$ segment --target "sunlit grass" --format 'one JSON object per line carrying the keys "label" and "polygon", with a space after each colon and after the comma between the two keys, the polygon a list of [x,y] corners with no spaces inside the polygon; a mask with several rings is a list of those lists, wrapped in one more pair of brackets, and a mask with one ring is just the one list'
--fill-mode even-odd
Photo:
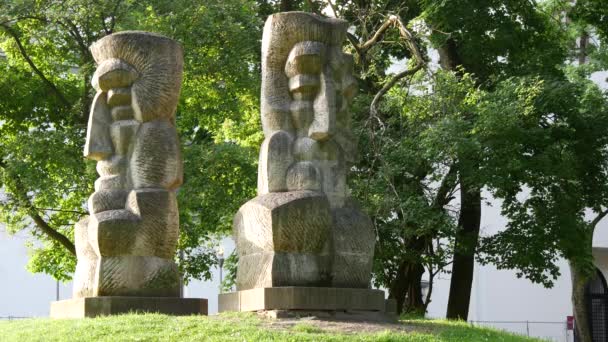
{"label": "sunlit grass", "polygon": [[408,319],[399,323],[408,327],[408,332],[396,331],[394,326],[387,326],[386,330],[372,333],[347,333],[331,332],[318,326],[312,321],[300,322],[285,328],[272,327],[265,321],[253,314],[241,313],[225,313],[220,315],[208,317],[200,316],[178,317],[156,314],[138,314],[71,320],[32,319],[0,322],[0,341],[414,341],[418,342],[469,341],[538,341],[533,339],[514,335],[486,328],[473,327],[463,322],[451,322],[439,320]]}

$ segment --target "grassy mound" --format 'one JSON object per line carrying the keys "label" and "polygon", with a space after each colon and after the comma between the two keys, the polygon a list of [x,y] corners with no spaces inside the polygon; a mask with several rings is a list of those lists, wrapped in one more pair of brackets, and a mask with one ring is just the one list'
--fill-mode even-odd
{"label": "grassy mound", "polygon": [[419,342],[460,341],[539,341],[486,328],[473,327],[463,322],[453,322],[429,320],[405,320],[397,324],[379,323],[347,323],[307,319],[283,320],[275,320],[263,319],[254,314],[231,313],[207,317],[177,317],[155,314],[134,314],[90,319],[70,320],[31,319],[0,322],[0,341],[7,341],[414,341]]}

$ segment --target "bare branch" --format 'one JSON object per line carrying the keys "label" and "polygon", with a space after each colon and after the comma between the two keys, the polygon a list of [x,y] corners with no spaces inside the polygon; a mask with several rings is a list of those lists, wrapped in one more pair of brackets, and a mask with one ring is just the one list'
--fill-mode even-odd
{"label": "bare branch", "polygon": [[407,29],[402,20],[398,15],[391,15],[371,39],[362,46],[361,50],[365,51],[378,41],[379,38],[389,26],[394,25],[399,29],[400,34],[412,56],[415,62],[414,66],[397,74],[377,92],[370,106],[370,116],[377,116],[377,104],[381,99],[398,81],[407,76],[415,74],[416,72],[424,67],[424,60],[411,32]]}
{"label": "bare branch", "polygon": [[364,43],[360,45],[359,44],[359,49],[365,53],[368,50],[374,45],[381,39],[384,33],[390,26],[394,24],[396,16],[390,16],[380,27],[370,39]]}

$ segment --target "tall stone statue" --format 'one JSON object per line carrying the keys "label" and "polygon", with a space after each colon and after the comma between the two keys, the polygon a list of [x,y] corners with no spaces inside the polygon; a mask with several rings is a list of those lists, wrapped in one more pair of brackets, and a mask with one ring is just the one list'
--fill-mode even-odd
{"label": "tall stone statue", "polygon": [[[237,291],[288,287],[311,288],[369,289],[370,285],[375,236],[371,220],[361,211],[350,197],[345,175],[355,158],[356,144],[351,128],[349,106],[357,89],[356,81],[353,75],[353,57],[341,51],[348,25],[344,20],[322,18],[313,14],[301,12],[288,12],[271,15],[265,23],[262,44],[262,73],[261,116],[265,139],[261,147],[258,175],[258,196],[242,206],[234,218],[234,232],[239,258],[237,277]],[[220,309],[235,309],[245,311],[242,304],[228,304],[230,296],[224,296],[224,306],[220,297]],[[325,290],[310,289],[301,295],[311,297]],[[265,306],[253,309],[271,309]]]}
{"label": "tall stone statue", "polygon": [[174,260],[179,232],[179,219],[175,190],[182,184],[182,163],[175,121],[175,113],[181,86],[183,63],[182,46],[171,39],[151,33],[127,31],[106,36],[91,46],[91,52],[98,66],[92,78],[92,83],[97,92],[92,104],[84,150],[86,157],[97,161],[98,178],[95,182],[95,191],[88,200],[89,216],[81,220],[75,227],[75,242],[78,261],[74,277],[73,298],[118,296],[125,297],[169,297],[176,298],[180,296],[180,275]]}

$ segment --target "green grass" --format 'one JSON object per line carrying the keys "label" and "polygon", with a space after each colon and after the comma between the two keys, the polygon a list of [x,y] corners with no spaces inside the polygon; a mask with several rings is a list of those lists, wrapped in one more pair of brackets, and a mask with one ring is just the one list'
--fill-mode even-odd
{"label": "green grass", "polygon": [[408,332],[388,330],[371,333],[345,333],[331,332],[311,321],[299,322],[294,325],[283,325],[271,324],[272,321],[260,319],[254,314],[231,313],[208,317],[177,317],[155,314],[135,314],[88,319],[72,320],[30,319],[0,322],[0,341],[222,341],[414,341],[418,342],[469,341],[513,342],[518,341],[539,341],[490,329],[473,327],[463,322],[452,322],[433,320],[407,320],[399,322],[401,327],[407,328]]}

